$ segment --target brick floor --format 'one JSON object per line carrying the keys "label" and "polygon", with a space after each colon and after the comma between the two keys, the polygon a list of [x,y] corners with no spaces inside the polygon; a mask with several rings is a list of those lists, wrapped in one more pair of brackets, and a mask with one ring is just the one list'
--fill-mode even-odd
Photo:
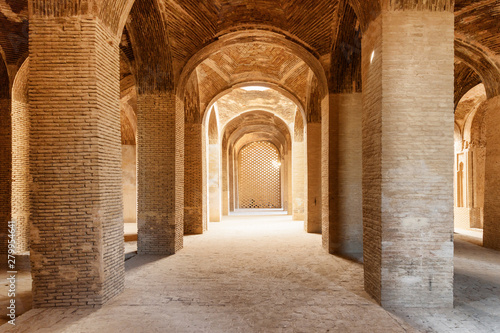
{"label": "brick floor", "polygon": [[33,310],[19,317],[15,328],[5,325],[0,328],[0,332],[246,332],[412,332],[419,330],[430,332],[499,332],[500,299],[497,280],[500,269],[500,257],[496,251],[488,250],[465,242],[456,236],[455,280],[455,310],[427,310],[411,309],[389,312],[376,305],[363,290],[362,264],[326,254],[321,247],[321,235],[303,233],[303,222],[291,220],[291,216],[275,215],[252,217],[236,216],[224,219],[223,223],[212,223],[207,234],[185,237],[184,249],[174,256],[136,256],[126,261],[126,291],[100,309],[55,309]]}

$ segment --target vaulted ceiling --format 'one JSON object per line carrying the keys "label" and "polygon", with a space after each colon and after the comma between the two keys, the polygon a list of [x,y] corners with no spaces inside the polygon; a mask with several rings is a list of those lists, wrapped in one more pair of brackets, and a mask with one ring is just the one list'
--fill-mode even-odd
{"label": "vaulted ceiling", "polygon": [[196,68],[199,82],[201,104],[206,106],[220,93],[238,84],[248,82],[265,82],[272,83],[287,90],[292,94],[304,105],[306,100],[308,80],[311,70],[300,58],[280,47],[256,42],[252,43],[233,45],[213,54]]}
{"label": "vaulted ceiling", "polygon": [[217,104],[220,126],[223,127],[232,119],[240,115],[250,111],[265,111],[270,112],[283,120],[287,124],[289,125],[294,122],[296,112],[298,107],[294,102],[275,90],[271,89],[263,91],[247,91],[243,89],[236,89],[217,100]]}

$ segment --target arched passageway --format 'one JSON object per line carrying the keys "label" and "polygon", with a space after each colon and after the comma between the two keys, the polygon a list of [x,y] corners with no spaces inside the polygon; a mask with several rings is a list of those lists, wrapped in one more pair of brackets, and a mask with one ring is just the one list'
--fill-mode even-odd
{"label": "arched passageway", "polygon": [[[467,212],[468,227],[483,224],[485,246],[499,249],[498,187],[500,130],[480,124],[498,124],[500,46],[491,13],[497,13],[497,2],[450,1],[281,1],[261,0],[257,6],[250,1],[237,5],[229,1],[128,0],[95,2],[66,0],[10,0],[1,6],[0,45],[1,125],[30,119],[18,141],[6,127],[1,131],[2,165],[17,166],[17,170],[2,169],[0,180],[15,191],[1,192],[3,220],[14,215],[31,240],[18,242],[31,250],[34,307],[101,306],[124,290],[123,221],[135,215],[138,227],[138,255],[176,255],[184,246],[184,234],[205,234],[211,222],[237,209],[240,202],[240,149],[255,142],[272,142],[280,154],[281,207],[296,220],[303,219],[307,233],[321,233],[322,246],[328,253],[363,259],[364,290],[384,307],[452,307],[453,299],[453,178],[456,174],[456,211]],[[486,98],[473,113],[460,111],[462,95],[482,81]],[[456,121],[457,152],[452,149],[454,117]],[[484,172],[484,200],[476,190],[481,184]],[[5,116],[9,104],[13,118]]]}

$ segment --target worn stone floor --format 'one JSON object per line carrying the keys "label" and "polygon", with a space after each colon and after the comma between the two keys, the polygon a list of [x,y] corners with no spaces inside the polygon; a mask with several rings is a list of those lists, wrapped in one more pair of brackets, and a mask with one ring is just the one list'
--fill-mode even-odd
{"label": "worn stone floor", "polygon": [[126,261],[126,291],[100,309],[59,309],[31,310],[18,318],[16,328],[7,324],[0,327],[0,332],[247,332],[495,332],[500,332],[500,303],[499,294],[500,254],[466,242],[456,235],[455,282],[455,308],[450,310],[427,310],[413,309],[386,311],[373,302],[363,290],[363,270],[361,264],[323,253],[320,235],[305,233],[301,222],[291,221],[290,216],[275,215],[254,217],[236,216],[227,218],[221,223],[212,223],[207,234],[185,237],[184,249],[171,257],[147,256],[135,256]]}

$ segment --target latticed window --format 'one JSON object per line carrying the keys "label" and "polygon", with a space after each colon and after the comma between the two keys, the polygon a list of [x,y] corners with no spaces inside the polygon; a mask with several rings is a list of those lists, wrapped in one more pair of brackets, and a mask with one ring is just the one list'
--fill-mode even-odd
{"label": "latticed window", "polygon": [[276,146],[269,142],[265,141],[250,143],[242,148],[239,154],[238,161],[239,165],[238,180],[239,208],[281,208],[281,169],[280,154]]}

